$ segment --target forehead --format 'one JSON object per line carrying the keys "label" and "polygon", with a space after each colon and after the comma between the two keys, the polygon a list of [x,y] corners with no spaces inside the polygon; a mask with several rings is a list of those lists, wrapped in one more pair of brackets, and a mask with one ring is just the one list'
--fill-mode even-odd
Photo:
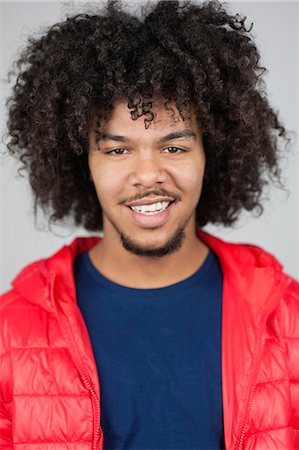
{"label": "forehead", "polygon": [[[145,120],[151,118],[146,113],[134,120],[130,114],[136,110],[128,107],[128,101],[123,100],[115,103],[110,117],[105,121],[101,122],[101,132],[115,132],[129,136],[131,133],[145,135],[158,135],[162,133],[166,130],[174,131],[175,130],[192,129],[196,132],[196,119],[194,109],[189,104],[190,120],[183,120],[176,106],[175,102],[168,103],[166,109],[164,100],[157,99],[152,102],[152,107],[146,109],[154,114],[154,120],[151,121],[148,129],[145,125]],[[142,109],[138,106],[138,111]]]}

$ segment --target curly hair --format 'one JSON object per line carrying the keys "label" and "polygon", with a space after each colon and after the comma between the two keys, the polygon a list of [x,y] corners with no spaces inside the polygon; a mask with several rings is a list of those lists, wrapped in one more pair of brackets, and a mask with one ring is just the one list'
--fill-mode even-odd
{"label": "curly hair", "polygon": [[169,108],[169,102],[174,102],[183,120],[188,120],[190,103],[194,106],[202,135],[206,159],[206,166],[201,197],[196,209],[196,226],[201,227],[209,223],[231,225],[236,221],[242,209],[263,211],[260,200],[265,185],[269,184],[268,178],[281,184],[279,162],[279,138],[287,140],[285,129],[269,104],[261,75],[266,69],[259,65],[260,55],[250,33],[252,26],[246,29],[245,18],[231,14],[219,2],[214,0],[198,4],[188,1],[162,1],[143,5],[140,18],[126,11],[118,0],[109,1],[95,13],[73,15],[49,28],[41,37],[28,39],[28,44],[15,63],[14,74],[18,73],[11,97],[6,102],[9,107],[7,126],[10,139],[7,145],[10,153],[18,157],[29,174],[29,182],[34,194],[34,210],[40,207],[49,214],[49,221],[53,222],[69,217],[89,231],[103,230],[102,212],[94,185],[90,178],[88,163],[88,140],[90,125],[96,117],[98,127],[101,120],[109,118],[116,100],[126,100],[133,121],[144,115],[145,127],[149,127],[154,116],[151,110],[153,96],[165,99],[165,108]]}

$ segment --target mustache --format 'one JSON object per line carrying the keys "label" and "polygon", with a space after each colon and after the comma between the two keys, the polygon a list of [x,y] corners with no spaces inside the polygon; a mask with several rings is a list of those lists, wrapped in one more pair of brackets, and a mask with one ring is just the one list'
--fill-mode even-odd
{"label": "mustache", "polygon": [[133,197],[128,197],[124,199],[123,199],[118,203],[121,205],[132,202],[134,202],[137,200],[142,200],[148,197],[168,197],[173,198],[174,201],[180,201],[181,197],[177,194],[170,192],[165,189],[156,189],[158,190],[154,190],[146,192],[141,192]]}

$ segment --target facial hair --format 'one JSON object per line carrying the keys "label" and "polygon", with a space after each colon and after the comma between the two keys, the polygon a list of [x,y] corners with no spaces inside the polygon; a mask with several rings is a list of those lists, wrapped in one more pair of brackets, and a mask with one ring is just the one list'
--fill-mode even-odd
{"label": "facial hair", "polygon": [[192,212],[189,217],[182,223],[180,224],[172,235],[166,242],[165,244],[159,247],[155,247],[149,248],[145,246],[141,245],[137,243],[130,237],[120,230],[113,220],[106,213],[106,217],[110,222],[116,231],[119,236],[124,249],[135,255],[151,258],[160,258],[173,253],[179,250],[182,246],[185,240],[186,236],[185,229],[192,217]]}
{"label": "facial hair", "polygon": [[160,258],[175,252],[181,248],[186,236],[185,237],[184,227],[178,227],[174,234],[167,240],[165,244],[159,247],[149,248],[140,245],[130,238],[123,233],[119,232],[120,237],[123,247],[128,251],[136,255],[145,257],[154,258]]}

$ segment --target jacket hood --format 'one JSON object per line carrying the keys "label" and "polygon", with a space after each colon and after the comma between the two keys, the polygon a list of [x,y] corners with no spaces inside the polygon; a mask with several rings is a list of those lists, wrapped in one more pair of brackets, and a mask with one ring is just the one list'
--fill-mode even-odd
{"label": "jacket hood", "polygon": [[[283,267],[273,255],[259,247],[249,244],[229,243],[198,228],[197,235],[217,256],[221,267],[227,281],[231,284],[258,310],[272,310],[287,285],[287,276],[283,272]],[[78,237],[48,258],[38,260],[26,266],[16,277],[12,283],[13,288],[23,297],[51,312],[53,308],[49,294],[49,289],[53,289],[54,280],[55,278],[55,291],[60,293],[61,300],[76,302],[75,285],[73,274],[73,264],[76,256],[83,252],[88,251],[102,239],[101,237]]]}
{"label": "jacket hood", "polygon": [[198,230],[197,235],[206,245],[214,251],[218,258],[223,272],[226,284],[230,284],[245,299],[257,310],[262,313],[269,312],[274,309],[277,303],[290,283],[289,277],[284,273],[282,264],[277,259],[274,255],[258,246],[246,243],[233,243],[225,241],[201,230]]}

